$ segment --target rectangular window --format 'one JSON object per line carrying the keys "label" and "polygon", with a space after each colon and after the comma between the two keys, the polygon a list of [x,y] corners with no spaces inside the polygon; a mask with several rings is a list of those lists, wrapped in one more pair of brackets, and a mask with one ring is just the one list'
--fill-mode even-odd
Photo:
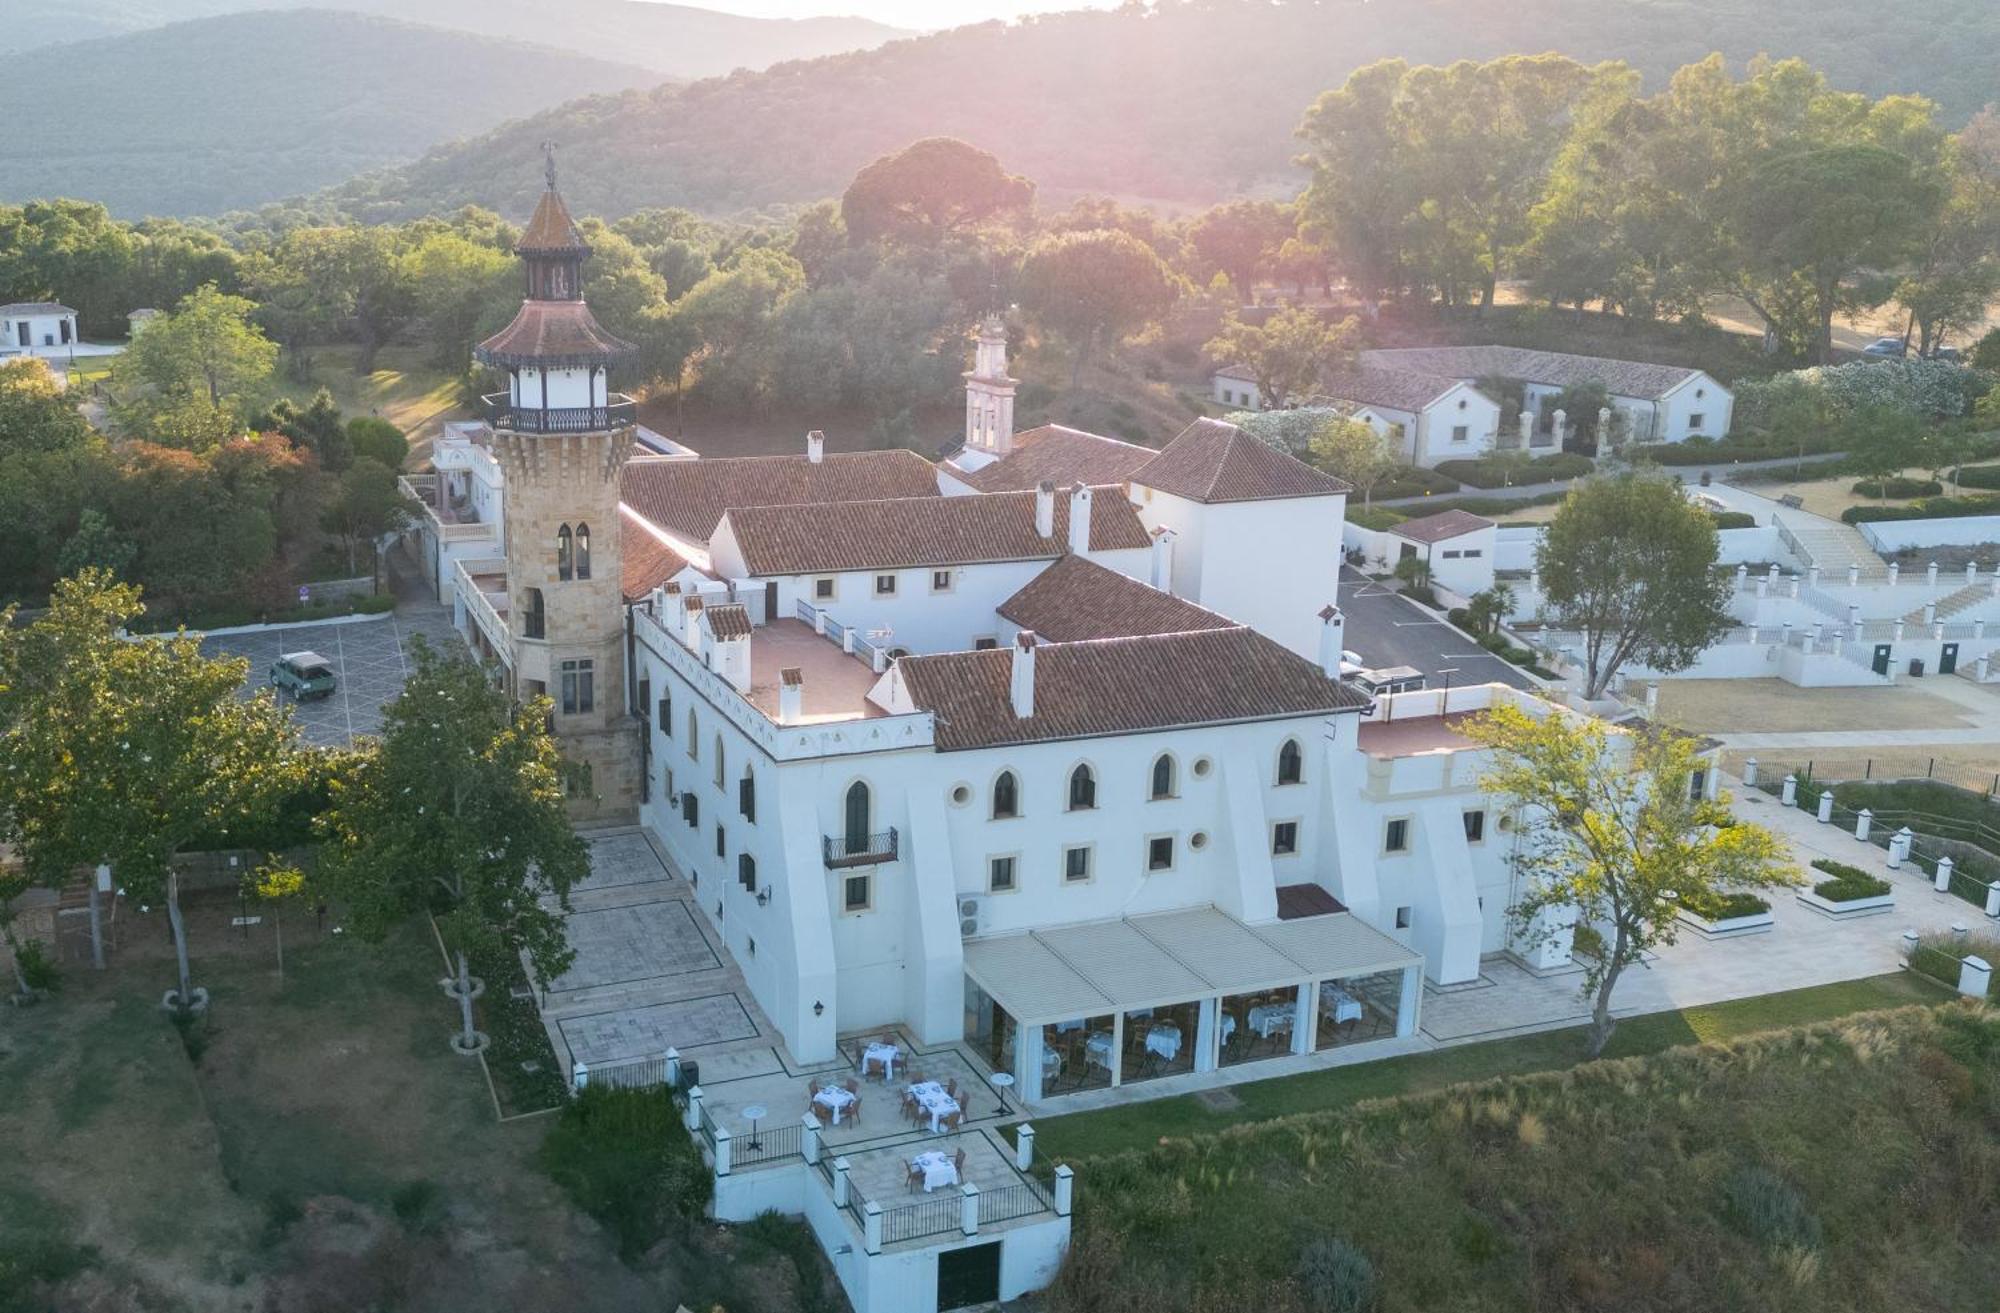
{"label": "rectangular window", "polygon": [[1689,801],[1698,802],[1704,799],[1706,794],[1707,771],[1703,769],[1696,769],[1691,772],[1689,779]]}
{"label": "rectangular window", "polygon": [[724,827],[720,824],[716,824],[714,831],[715,853],[718,858],[726,858],[726,833]]}
{"label": "rectangular window", "polygon": [[671,693],[663,693],[657,702],[657,717],[659,729],[671,739],[672,733],[671,717],[672,713]]}
{"label": "rectangular window", "polygon": [[1462,556],[1467,559],[1475,559],[1483,556],[1483,549],[1465,549]]}
{"label": "rectangular window", "polygon": [[1459,559],[1462,555],[1461,549],[1447,549],[1442,552],[1443,559]]}
{"label": "rectangular window", "polygon": [[893,574],[881,574],[874,577],[874,592],[877,597],[890,597],[895,595],[897,590],[897,576]]}
{"label": "rectangular window", "polygon": [[560,674],[561,708],[564,714],[589,714],[594,708],[594,662],[586,659],[561,661]]}
{"label": "rectangular window", "polygon": [[848,875],[843,881],[843,910],[850,913],[869,911],[872,906],[872,877],[867,874]]}
{"label": "rectangular window", "polygon": [[1483,842],[1485,810],[1468,810],[1463,813],[1464,836],[1469,844]]}
{"label": "rectangular window", "polygon": [[998,646],[998,640],[994,637],[979,637],[974,640],[974,650],[982,651],[987,650],[995,650]]}
{"label": "rectangular window", "polygon": [[699,805],[697,796],[691,791],[687,791],[682,796],[682,808],[684,819],[690,828],[697,828],[699,823]]}
{"label": "rectangular window", "polygon": [[1412,909],[1408,905],[1396,908],[1395,919],[1395,925],[1397,929],[1410,929],[1412,920]]}
{"label": "rectangular window", "polygon": [[1088,881],[1091,877],[1091,866],[1092,850],[1088,845],[1065,848],[1064,853],[1064,882],[1079,882]]}
{"label": "rectangular window", "polygon": [[742,853],[738,859],[738,874],[739,882],[746,891],[755,892],[757,885],[755,859],[749,853]]}
{"label": "rectangular window", "polygon": [[1151,837],[1147,842],[1147,868],[1149,872],[1170,870],[1173,866],[1174,854],[1174,841],[1171,836]]}
{"label": "rectangular window", "polygon": [[1011,856],[989,858],[989,891],[995,893],[1007,892],[1016,888],[1016,858]]}
{"label": "rectangular window", "polygon": [[948,593],[952,591],[954,586],[954,572],[948,569],[940,569],[931,571],[931,592],[936,593]]}
{"label": "rectangular window", "polygon": [[643,677],[637,682],[636,698],[632,708],[632,714],[636,717],[643,719],[645,707],[651,702],[650,686],[650,679]]}
{"label": "rectangular window", "polygon": [[1457,425],[1452,428],[1450,441],[1454,444],[1465,444],[1469,439],[1469,427],[1465,425]]}
{"label": "rectangular window", "polygon": [[1290,855],[1297,853],[1298,835],[1298,821],[1285,821],[1274,824],[1272,835],[1272,853],[1277,856]]}
{"label": "rectangular window", "polygon": [[820,577],[813,580],[813,590],[815,601],[829,601],[835,598],[837,581],[835,577]]}
{"label": "rectangular window", "polygon": [[756,817],[756,792],[754,775],[747,772],[739,782],[739,811],[744,818],[754,824]]}
{"label": "rectangular window", "polygon": [[1698,431],[1703,428],[1705,417],[1704,413],[1691,413],[1688,422],[1688,428],[1690,432]]}
{"label": "rectangular window", "polygon": [[1400,853],[1408,851],[1408,840],[1409,822],[1406,818],[1391,819],[1386,823],[1382,850],[1387,853]]}

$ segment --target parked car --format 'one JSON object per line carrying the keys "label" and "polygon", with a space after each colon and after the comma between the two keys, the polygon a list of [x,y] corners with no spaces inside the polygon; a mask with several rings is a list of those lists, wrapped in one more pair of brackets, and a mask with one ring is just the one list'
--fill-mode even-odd
{"label": "parked car", "polygon": [[1907,344],[1903,338],[1895,336],[1882,336],[1862,348],[1862,355],[1877,358],[1901,358],[1907,355]]}
{"label": "parked car", "polygon": [[1373,696],[1421,690],[1426,687],[1426,678],[1423,673],[1408,665],[1361,671],[1354,676],[1354,682],[1363,690]]}
{"label": "parked car", "polygon": [[282,696],[288,691],[295,701],[319,700],[331,695],[336,690],[337,680],[331,662],[311,650],[282,655],[270,668],[269,683]]}
{"label": "parked car", "polygon": [[1955,364],[1963,364],[1963,355],[1959,348],[1946,346],[1939,346],[1932,349],[1925,358]]}

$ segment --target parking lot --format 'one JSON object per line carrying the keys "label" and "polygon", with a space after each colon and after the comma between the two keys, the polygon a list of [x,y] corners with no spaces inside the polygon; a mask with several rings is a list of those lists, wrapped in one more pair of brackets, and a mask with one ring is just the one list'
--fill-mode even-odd
{"label": "parking lot", "polygon": [[382,707],[399,694],[408,670],[411,637],[420,634],[435,648],[455,651],[461,642],[444,607],[433,606],[406,607],[382,619],[210,636],[202,642],[205,654],[243,656],[251,662],[245,690],[253,694],[269,689],[269,669],[281,654],[312,650],[327,659],[337,675],[336,691],[327,698],[296,704],[296,719],[306,740],[322,746],[345,746],[357,736],[380,733]]}
{"label": "parking lot", "polygon": [[1390,587],[1371,580],[1359,571],[1343,567],[1339,603],[1346,620],[1344,644],[1370,668],[1410,666],[1425,674],[1429,687],[1453,686],[1496,682],[1527,690],[1534,682],[1522,672],[1399,595]]}

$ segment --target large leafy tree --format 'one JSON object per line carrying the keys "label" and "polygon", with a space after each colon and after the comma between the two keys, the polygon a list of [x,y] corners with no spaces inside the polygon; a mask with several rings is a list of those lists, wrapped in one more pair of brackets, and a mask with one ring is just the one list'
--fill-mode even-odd
{"label": "large leafy tree", "polygon": [[1725,893],[1798,884],[1788,849],[1765,828],[1732,818],[1726,795],[1710,800],[1696,778],[1704,767],[1696,740],[1660,726],[1627,733],[1595,719],[1550,711],[1537,715],[1506,703],[1471,721],[1468,732],[1493,752],[1481,787],[1508,800],[1517,812],[1514,866],[1522,878],[1520,895],[1508,911],[1518,942],[1533,946],[1566,938],[1574,921],[1597,929],[1604,942],[1603,954],[1585,962],[1580,989],[1592,1008],[1588,1053],[1600,1054],[1616,1029],[1610,1008],[1622,972],[1654,948],[1674,941],[1681,908],[1704,909]]}
{"label": "large leafy tree", "polygon": [[[376,541],[407,526],[419,511],[415,503],[400,490],[395,471],[374,458],[359,458],[339,476],[338,490],[326,512],[327,525],[341,538],[347,552],[350,574],[358,572],[360,547],[364,543]],[[376,571],[379,582],[379,554],[376,559]]]}
{"label": "large leafy tree", "polygon": [[1034,185],[1028,179],[1006,173],[995,156],[957,139],[935,136],[917,141],[897,153],[877,159],[860,170],[842,195],[839,211],[851,241],[889,240],[932,244],[1004,213],[1025,210],[1033,201]]}
{"label": "large leafy tree", "polygon": [[1020,293],[1023,306],[1037,321],[1067,340],[1073,349],[1071,388],[1078,385],[1082,369],[1106,339],[1115,340],[1163,315],[1178,296],[1179,283],[1151,248],[1126,232],[1094,229],[1045,238],[1028,253],[1020,274]]}
{"label": "large leafy tree", "polygon": [[134,400],[129,412],[141,425],[150,414],[188,400],[204,402],[208,407],[239,415],[245,403],[259,395],[276,365],[278,349],[250,320],[257,307],[252,301],[205,286],[189,294],[171,313],[158,316],[118,359],[112,370],[117,387],[146,390],[148,396]]}
{"label": "large leafy tree", "polygon": [[1564,498],[1535,553],[1544,597],[1555,627],[1581,631],[1586,675],[1584,697],[1597,699],[1624,663],[1637,661],[1661,671],[1682,670],[1734,623],[1727,609],[1732,583],[1716,568],[1719,544],[1713,518],[1687,499],[1678,483],[1656,473],[1631,473],[1585,480]]}
{"label": "large leafy tree", "polygon": [[1261,395],[1270,406],[1281,407],[1317,386],[1323,374],[1350,359],[1360,333],[1357,319],[1351,317],[1331,325],[1319,313],[1304,307],[1290,307],[1272,314],[1261,324],[1247,323],[1233,312],[1226,317],[1220,331],[1203,349],[1216,361],[1244,366],[1254,374]]}
{"label": "large leafy tree", "polygon": [[75,450],[93,443],[93,430],[80,414],[74,398],[58,386],[52,373],[35,359],[20,359],[0,363],[0,457],[18,452]]}
{"label": "large leafy tree", "polygon": [[1218,271],[1226,276],[1242,302],[1251,301],[1257,276],[1271,268],[1284,243],[1296,233],[1296,222],[1286,209],[1271,201],[1236,200],[1215,206],[1193,221],[1188,230],[1188,243],[1204,279]]}
{"label": "large leafy tree", "polygon": [[1309,457],[1318,467],[1347,481],[1362,495],[1364,508],[1372,504],[1372,489],[1384,478],[1404,464],[1400,451],[1390,438],[1365,422],[1347,415],[1333,415],[1323,422],[1309,445]]}
{"label": "large leafy tree", "polygon": [[79,867],[109,864],[134,900],[164,905],[175,943],[178,986],[171,999],[181,1009],[196,1002],[175,858],[189,847],[265,830],[301,777],[305,765],[287,712],[268,697],[241,697],[247,661],[205,657],[193,636],[129,640],[120,632],[143,612],[137,589],[91,570],[57,585],[47,613],[26,629],[0,631],[0,808],[8,838],[31,868],[53,882]]}
{"label": "large leafy tree", "polygon": [[374,940],[411,915],[428,911],[437,916],[451,952],[462,1014],[461,1049],[474,1050],[472,960],[490,953],[522,950],[543,982],[559,977],[573,959],[561,916],[571,887],[588,873],[587,848],[566,820],[563,764],[547,727],[548,698],[517,705],[468,659],[444,656],[419,643],[405,691],[385,710],[380,751],[341,786],[323,824],[331,841],[321,856],[320,877],[347,904],[351,928]]}

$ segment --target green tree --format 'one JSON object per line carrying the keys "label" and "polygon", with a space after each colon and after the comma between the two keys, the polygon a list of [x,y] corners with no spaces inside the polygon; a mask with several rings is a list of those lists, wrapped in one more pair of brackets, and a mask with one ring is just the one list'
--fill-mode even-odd
{"label": "green tree", "polygon": [[779,314],[788,299],[804,286],[804,272],[790,256],[767,249],[747,249],[737,253],[729,264],[706,277],[672,307],[671,320],[662,324],[661,342],[670,338],[695,363],[701,388],[719,400],[756,404],[769,395],[769,380],[776,368]]}
{"label": "green tree", "polygon": [[355,457],[376,460],[394,470],[400,470],[409,453],[409,443],[402,430],[391,422],[370,416],[358,416],[347,421],[346,428],[347,442]]}
{"label": "green tree", "polygon": [[1296,222],[1284,208],[1271,201],[1236,200],[1213,207],[1194,221],[1188,229],[1188,242],[1195,259],[1196,271],[1204,280],[1218,271],[1226,276],[1245,305],[1254,300],[1254,285],[1259,274],[1271,267],[1284,243],[1296,233]]}
{"label": "green tree", "polygon": [[[372,543],[409,525],[418,513],[417,505],[400,490],[395,471],[373,458],[358,458],[340,475],[338,491],[327,510],[327,524],[345,544],[350,574],[357,574],[361,544]],[[376,576],[379,587],[379,553],[375,559]]]}
{"label": "green tree", "polygon": [[1860,408],[1848,415],[1843,423],[1849,468],[1874,484],[1877,497],[1887,497],[1887,481],[1901,476],[1907,468],[1926,459],[1930,430],[1920,418],[1900,406],[1874,405]]}
{"label": "green tree", "polygon": [[126,577],[136,556],[136,545],[114,527],[104,512],[95,507],[85,507],[80,514],[75,532],[65,542],[56,562],[57,574],[68,578],[94,568],[114,580]]}
{"label": "green tree", "polygon": [[1787,849],[1769,830],[1731,816],[1726,795],[1710,801],[1697,783],[1697,771],[1713,771],[1694,738],[1656,726],[1633,732],[1615,729],[1596,719],[1553,711],[1536,716],[1507,703],[1471,721],[1469,734],[1493,752],[1481,788],[1508,800],[1517,817],[1513,861],[1522,891],[1508,911],[1519,944],[1567,943],[1572,923],[1591,926],[1605,939],[1603,955],[1585,961],[1580,991],[1592,1010],[1587,1053],[1600,1055],[1617,1027],[1610,1008],[1622,972],[1660,945],[1675,942],[1679,911],[1730,891],[1778,888],[1799,883]]}
{"label": "green tree", "polygon": [[1068,341],[1073,350],[1071,388],[1077,388],[1083,368],[1106,338],[1117,339],[1163,315],[1179,294],[1177,281],[1150,247],[1125,232],[1098,230],[1046,237],[1031,249],[1019,274],[1022,304],[1033,318]]}
{"label": "green tree", "polygon": [[334,474],[346,470],[355,457],[347,426],[329,389],[322,387],[317,390],[305,407],[299,407],[289,398],[280,398],[264,416],[253,417],[251,427],[263,430],[275,429],[295,444],[314,453],[321,467]]}
{"label": "green tree", "polygon": [[0,362],[0,454],[24,451],[48,451],[78,449],[94,441],[93,431],[80,413],[74,399],[58,386],[52,373],[40,362],[31,358]]}
{"label": "green tree", "polygon": [[420,644],[404,691],[384,711],[381,750],[341,789],[324,822],[330,841],[322,855],[319,876],[349,909],[349,924],[366,939],[377,940],[412,914],[436,913],[452,956],[462,1019],[459,1047],[469,1052],[479,1047],[473,1025],[471,961],[489,953],[524,951],[541,982],[554,981],[573,961],[562,919],[572,884],[588,875],[588,850],[565,818],[562,762],[547,725],[551,705],[545,696],[518,706],[470,660],[443,656]]}
{"label": "green tree", "polygon": [[935,245],[944,238],[1009,211],[1023,211],[1032,203],[1035,185],[1027,179],[1006,173],[993,155],[953,138],[934,137],[920,140],[894,154],[877,159],[860,170],[842,195],[839,212],[850,239],[858,244],[881,239]]}
{"label": "green tree", "polygon": [[1716,567],[1719,544],[1712,517],[1688,500],[1678,483],[1657,474],[1630,473],[1584,480],[1571,491],[1556,512],[1535,552],[1543,593],[1554,628],[1580,630],[1584,647],[1585,698],[1598,699],[1622,665],[1633,660],[1667,673],[1686,668],[1734,622],[1727,609],[1733,585]]}
{"label": "green tree", "polygon": [[56,199],[0,207],[0,301],[63,301],[79,311],[79,329],[90,336],[120,336],[126,329],[126,314],[134,308],[129,287],[138,243],[127,226],[112,218],[103,205],[80,200]]}
{"label": "green tree", "polygon": [[0,681],[6,685],[0,720],[0,808],[10,841],[32,869],[54,878],[80,867],[108,864],[136,903],[164,904],[176,950],[178,986],[170,1001],[183,1011],[195,1003],[176,858],[191,844],[265,825],[301,769],[289,715],[269,697],[240,697],[248,662],[205,657],[191,635],[129,641],[120,632],[142,613],[138,590],[94,570],[57,584],[47,613],[26,629],[0,633]]}
{"label": "green tree", "polygon": [[131,344],[113,366],[112,380],[118,388],[150,389],[154,398],[135,413],[143,417],[192,397],[203,400],[213,409],[237,411],[262,390],[276,365],[277,349],[250,320],[257,306],[245,298],[223,294],[211,285],[193,291],[171,312],[160,315]]}
{"label": "green tree", "polygon": [[1203,349],[1215,361],[1247,367],[1255,377],[1260,394],[1273,408],[1282,408],[1299,395],[1315,389],[1324,374],[1343,365],[1351,356],[1359,336],[1359,322],[1351,316],[1336,324],[1329,324],[1319,313],[1303,307],[1290,307],[1272,314],[1261,324],[1245,323],[1233,310],[1225,319],[1218,334]]}
{"label": "green tree", "polygon": [[483,324],[511,310],[519,295],[518,264],[508,253],[472,240],[455,231],[443,230],[424,236],[400,256],[401,274],[408,284],[411,308],[435,367],[463,371]]}
{"label": "green tree", "polygon": [[1363,421],[1345,415],[1334,415],[1320,426],[1309,447],[1309,459],[1318,467],[1350,483],[1363,496],[1364,509],[1372,504],[1372,489],[1384,478],[1403,465],[1401,454],[1391,439]]}

